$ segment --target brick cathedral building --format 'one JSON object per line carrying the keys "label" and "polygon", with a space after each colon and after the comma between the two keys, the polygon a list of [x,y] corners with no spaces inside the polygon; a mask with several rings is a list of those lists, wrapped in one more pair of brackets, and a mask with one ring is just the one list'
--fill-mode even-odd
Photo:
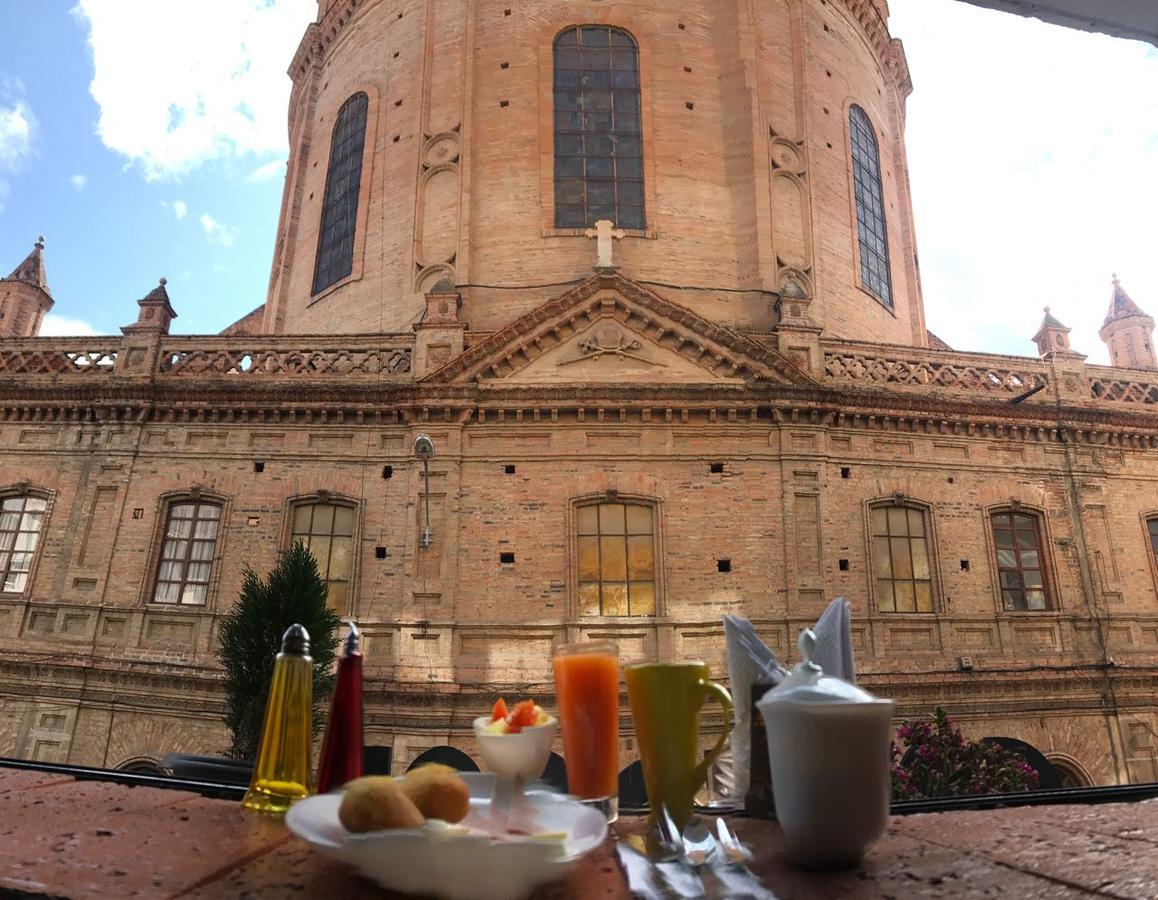
{"label": "brick cathedral building", "polygon": [[[264,571],[293,539],[308,540],[331,586],[331,602],[365,631],[368,743],[391,746],[400,766],[435,744],[471,748],[468,723],[500,693],[551,700],[551,646],[586,637],[616,639],[626,659],[703,657],[723,672],[721,615],[742,612],[783,655],[833,595],[850,597],[861,680],[913,716],[947,704],[971,734],[1016,737],[1040,749],[1075,782],[1112,783],[1156,779],[1158,380],[1149,319],[1116,283],[1104,330],[1115,367],[1089,366],[1048,311],[1030,358],[955,352],[926,332],[902,131],[910,78],[901,44],[887,32],[887,0],[602,0],[323,0],[290,66],[289,164],[267,302],[218,336],[170,335],[180,299],[154,287],[120,337],[36,338],[50,296],[40,243],[0,288],[0,755],[113,767],[226,745],[215,645],[219,619],[237,598],[244,563]],[[421,432],[436,444],[428,480],[411,447]]]}

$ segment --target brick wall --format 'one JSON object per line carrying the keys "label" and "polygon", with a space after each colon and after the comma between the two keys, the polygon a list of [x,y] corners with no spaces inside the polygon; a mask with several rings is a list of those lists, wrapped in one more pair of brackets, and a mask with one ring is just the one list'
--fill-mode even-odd
{"label": "brick wall", "polygon": [[[300,53],[291,72],[297,84],[290,114],[292,152],[266,329],[290,333],[396,331],[409,326],[423,311],[421,293],[448,276],[462,288],[464,317],[480,332],[500,328],[538,304],[542,286],[583,279],[594,261],[592,240],[554,229],[552,74],[553,38],[570,24],[601,23],[628,29],[639,43],[648,230],[618,242],[615,258],[639,280],[678,287],[683,301],[717,322],[762,333],[774,326],[776,295],[792,272],[817,296],[812,313],[831,335],[924,346],[925,340],[903,144],[903,104],[909,86],[877,12],[857,3],[775,0],[753,6],[737,1],[674,5],[653,0],[599,4],[549,2],[369,0],[350,12],[337,3],[303,43],[321,52]],[[339,107],[358,90],[370,98],[353,274],[317,298],[310,296],[332,129]],[[849,157],[848,108],[854,102],[866,109],[878,133],[895,297],[894,310],[886,309],[860,288]]]}

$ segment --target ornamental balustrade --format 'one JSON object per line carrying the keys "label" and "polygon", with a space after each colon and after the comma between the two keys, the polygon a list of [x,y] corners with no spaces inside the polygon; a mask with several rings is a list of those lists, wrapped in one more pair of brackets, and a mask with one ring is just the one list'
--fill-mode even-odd
{"label": "ornamental balustrade", "polygon": [[384,341],[381,337],[346,337],[339,344],[332,339],[311,340],[298,337],[265,337],[192,338],[167,338],[161,343],[156,374],[165,377],[247,376],[258,378],[275,377],[324,377],[328,376],[377,378],[406,375],[412,370],[412,347],[402,339]]}
{"label": "ornamental balustrade", "polygon": [[1096,401],[1138,405],[1151,405],[1158,404],[1158,379],[1152,380],[1145,378],[1143,371],[1094,366],[1087,366],[1086,371],[1088,376],[1089,394],[1090,398]]}
{"label": "ornamental balustrade", "polygon": [[843,343],[824,346],[824,373],[830,381],[872,387],[906,388],[1013,397],[1025,394],[1050,383],[1049,367],[1045,362],[1011,357],[950,353],[873,345],[859,347],[855,344]]}
{"label": "ornamental balustrade", "polygon": [[382,336],[323,338],[267,336],[159,336],[149,337],[158,351],[150,368],[148,350],[138,337],[126,337],[122,343],[108,337],[68,338],[0,339],[0,376],[33,376],[98,378],[115,375],[129,377],[151,376],[163,379],[220,377],[289,378],[315,378],[336,377],[373,380],[400,378],[412,372],[412,345],[405,336]]}
{"label": "ornamental balustrade", "polygon": [[90,342],[83,339],[43,339],[12,341],[0,341],[0,375],[76,375],[86,377],[99,377],[112,374],[115,370],[119,349],[108,337]]}

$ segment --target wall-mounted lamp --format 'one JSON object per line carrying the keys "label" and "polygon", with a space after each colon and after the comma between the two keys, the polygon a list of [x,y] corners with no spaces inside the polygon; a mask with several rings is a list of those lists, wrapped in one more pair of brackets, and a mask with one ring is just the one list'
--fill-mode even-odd
{"label": "wall-mounted lamp", "polygon": [[426,433],[421,433],[415,438],[413,449],[415,456],[422,462],[424,471],[424,508],[424,526],[420,538],[420,546],[427,549],[433,541],[433,535],[430,525],[430,497],[429,474],[429,462],[435,455],[435,446],[433,441]]}

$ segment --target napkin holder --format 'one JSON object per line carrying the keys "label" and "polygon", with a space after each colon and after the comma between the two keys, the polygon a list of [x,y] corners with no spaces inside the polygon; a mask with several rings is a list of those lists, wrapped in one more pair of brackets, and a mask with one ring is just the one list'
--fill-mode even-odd
{"label": "napkin holder", "polygon": [[757,706],[766,693],[774,687],[771,681],[758,681],[752,683],[750,699],[750,768],[749,787],[744,799],[744,807],[747,815],[753,818],[775,820],[775,814],[771,770],[765,721]]}

